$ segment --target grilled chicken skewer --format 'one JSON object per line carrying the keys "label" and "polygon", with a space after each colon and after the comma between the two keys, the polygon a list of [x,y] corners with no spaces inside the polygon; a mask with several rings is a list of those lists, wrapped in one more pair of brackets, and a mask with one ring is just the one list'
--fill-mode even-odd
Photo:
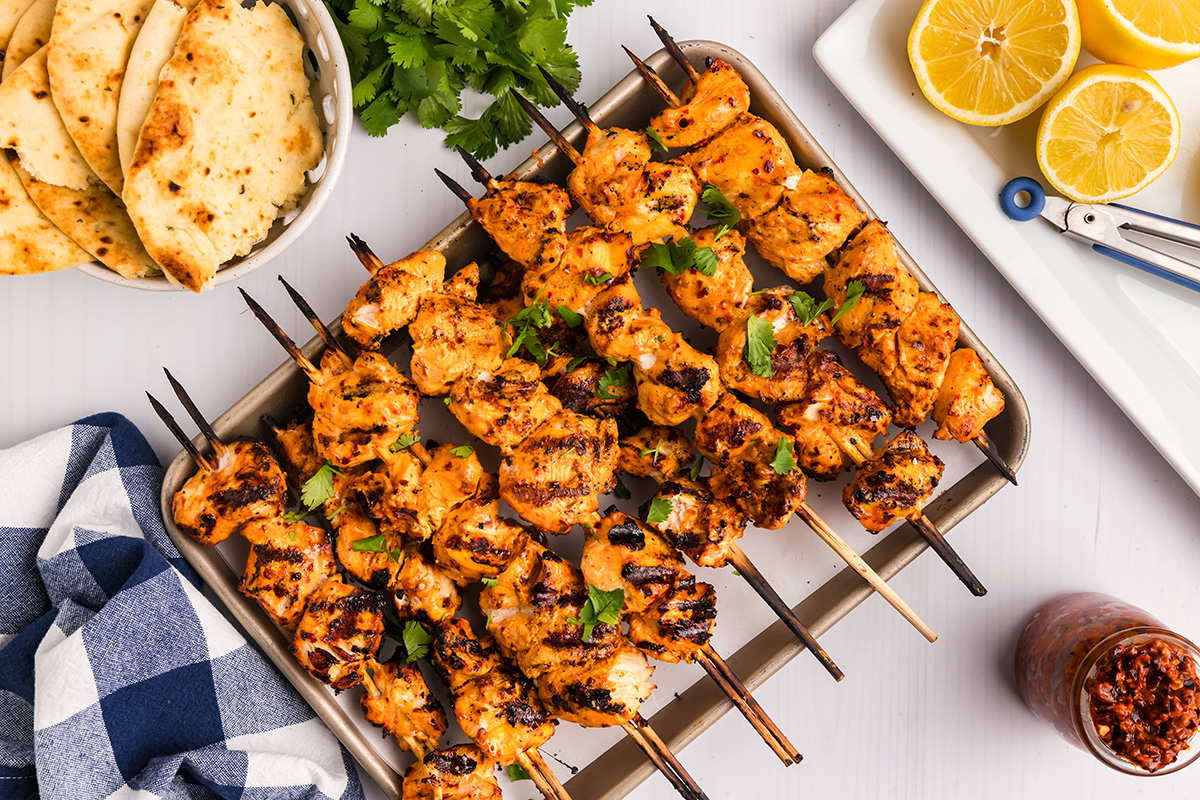
{"label": "grilled chicken skewer", "polygon": [[[667,32],[651,19],[652,26],[674,60],[688,73],[690,82],[684,100],[675,95],[652,70],[626,48],[640,73],[671,107],[651,121],[668,146],[693,146],[708,138],[711,143],[682,159],[700,171],[702,178],[718,185],[741,210],[747,233],[765,259],[804,284],[825,270],[824,257],[833,253],[866,218],[827,177],[805,172],[798,186],[787,171],[770,170],[776,184],[784,187],[783,200],[765,214],[749,202],[754,193],[738,191],[739,182],[724,183],[722,176],[747,174],[745,169],[729,169],[740,153],[754,148],[741,148],[736,141],[739,129],[732,112],[739,111],[748,119],[749,91],[734,69],[717,58],[703,74],[697,72]],[[942,418],[935,437],[972,441],[1011,483],[1016,483],[1015,476],[981,426],[1002,410],[1002,397],[981,369],[961,371],[959,383],[949,387],[941,404],[944,414],[957,404],[969,421],[951,434]],[[854,223],[834,231],[824,226],[831,220]],[[778,149],[791,157],[786,145],[779,139]],[[815,241],[823,242],[815,252],[809,244]],[[879,373],[887,383],[890,370]],[[759,140],[773,139],[767,134]],[[825,184],[817,188],[814,180]],[[968,383],[967,376],[977,379]]]}

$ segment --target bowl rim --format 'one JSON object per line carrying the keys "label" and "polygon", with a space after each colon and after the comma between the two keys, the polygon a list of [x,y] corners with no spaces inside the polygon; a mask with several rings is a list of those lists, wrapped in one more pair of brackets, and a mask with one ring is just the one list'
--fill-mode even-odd
{"label": "bowl rim", "polygon": [[[335,72],[332,88],[334,103],[334,145],[326,148],[324,172],[316,184],[309,187],[311,195],[306,204],[278,238],[231,267],[219,268],[209,285],[208,289],[232,282],[262,266],[282,253],[304,233],[319,214],[332,194],[344,168],[354,119],[351,101],[351,80],[346,53],[330,12],[322,0],[266,0],[291,7],[300,14],[306,11],[315,16],[319,33],[323,34],[330,51],[329,61]],[[99,280],[122,287],[150,291],[188,291],[186,287],[170,281],[165,275],[149,277],[126,278],[95,260],[74,266],[78,270]],[[305,46],[315,50],[316,44],[305,40]],[[328,129],[325,134],[327,143],[330,133]],[[321,110],[318,105],[315,109],[319,116]]]}

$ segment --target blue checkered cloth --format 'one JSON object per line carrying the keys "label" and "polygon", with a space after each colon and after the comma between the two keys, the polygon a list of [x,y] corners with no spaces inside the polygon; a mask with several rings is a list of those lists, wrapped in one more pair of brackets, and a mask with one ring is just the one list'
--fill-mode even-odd
{"label": "blue checkered cloth", "polygon": [[157,505],[163,472],[147,441],[127,419],[103,413],[0,452],[0,798],[280,798],[359,800],[363,792],[348,754],[298,695],[200,593],[198,578],[168,539]]}

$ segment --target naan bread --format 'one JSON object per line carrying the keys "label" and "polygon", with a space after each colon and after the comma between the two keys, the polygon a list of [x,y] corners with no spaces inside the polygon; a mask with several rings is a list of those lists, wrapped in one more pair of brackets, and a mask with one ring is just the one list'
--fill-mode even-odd
{"label": "naan bread", "polygon": [[53,20],[56,0],[35,0],[13,29],[5,54],[2,76],[6,78],[22,63],[48,43]]}
{"label": "naan bread", "polygon": [[13,162],[13,167],[28,194],[48,219],[104,265],[126,278],[140,277],[158,273],[157,267],[142,245],[121,201],[102,183],[95,181],[82,191],[51,185],[38,180],[25,171],[18,160]]}
{"label": "naan bread", "polygon": [[16,149],[25,168],[30,174],[47,183],[83,190],[95,176],[73,142],[52,99],[46,66],[48,45],[33,55],[0,84],[0,148]]}
{"label": "naan bread", "polygon": [[45,216],[29,196],[17,174],[6,158],[0,155],[0,275],[30,274],[54,271],[77,265],[91,260],[91,256],[80,248]]}
{"label": "naan bread", "polygon": [[155,0],[130,52],[118,103],[117,130],[119,159],[123,174],[128,173],[139,134],[157,90],[161,70],[173,54],[186,17],[199,0]]}
{"label": "naan bread", "polygon": [[303,40],[280,6],[259,3],[250,10],[224,0],[203,0],[187,18],[174,55],[163,69],[157,93],[140,135],[123,194],[129,213],[146,248],[169,276],[195,292],[206,288],[222,261],[246,253],[265,236],[281,211],[291,210],[306,187],[305,172],[318,164],[324,147],[302,63]]}
{"label": "naan bread", "polygon": [[124,187],[117,144],[117,107],[126,64],[133,43],[149,10],[152,0],[58,0],[49,48],[48,67],[54,102],[72,139],[91,168],[118,196]]}
{"label": "naan bread", "polygon": [[4,60],[10,39],[18,22],[35,0],[0,0],[0,61]]}

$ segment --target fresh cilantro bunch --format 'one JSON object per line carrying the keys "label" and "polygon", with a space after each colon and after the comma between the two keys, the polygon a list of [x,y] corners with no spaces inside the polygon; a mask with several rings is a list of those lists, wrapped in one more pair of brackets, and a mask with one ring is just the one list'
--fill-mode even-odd
{"label": "fresh cilantro bunch", "polygon": [[[460,146],[481,158],[491,157],[501,148],[519,141],[530,133],[532,123],[508,93],[514,87],[539,106],[554,106],[557,100],[538,68],[542,67],[572,92],[579,86],[578,57],[566,41],[568,16],[576,6],[589,6],[593,0],[325,0],[346,50],[353,83],[352,101],[369,135],[381,136],[407,113],[415,112],[422,127],[444,129],[446,147]],[[461,95],[466,87],[496,98],[477,120],[463,117]]]}

